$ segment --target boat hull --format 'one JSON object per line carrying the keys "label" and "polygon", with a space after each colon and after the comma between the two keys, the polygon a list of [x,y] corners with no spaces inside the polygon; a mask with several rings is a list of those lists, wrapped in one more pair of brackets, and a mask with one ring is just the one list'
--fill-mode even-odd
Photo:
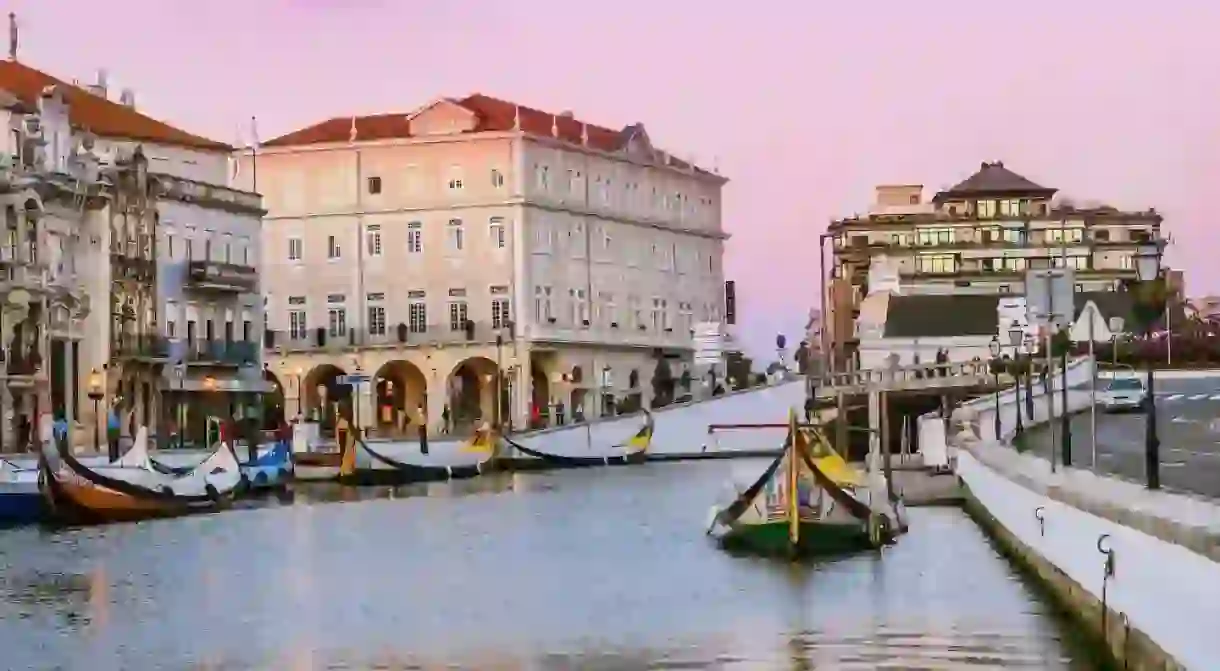
{"label": "boat hull", "polygon": [[595,457],[589,456],[568,456],[551,454],[532,449],[515,442],[508,441],[511,446],[526,457],[505,460],[503,465],[509,470],[520,471],[532,471],[634,465],[642,464],[648,462],[648,455],[646,449],[624,454]]}
{"label": "boat hull", "polygon": [[0,485],[0,526],[37,523],[45,519],[47,515],[47,509],[45,500],[36,484],[32,487],[23,487],[6,490],[5,485]]}
{"label": "boat hull", "polygon": [[304,452],[292,454],[293,474],[293,479],[297,481],[328,481],[338,479],[342,463],[342,454],[337,452]]}
{"label": "boat hull", "polygon": [[351,452],[350,463],[346,468],[341,464],[337,479],[341,484],[356,486],[398,485],[425,482],[438,482],[473,478],[497,470],[498,466],[495,454],[475,463],[448,465],[434,465],[414,464],[398,460],[376,451],[363,441],[357,441],[347,449]]}
{"label": "boat hull", "polygon": [[772,522],[736,525],[719,538],[720,545],[726,550],[775,557],[815,558],[848,554],[874,549],[880,545],[871,539],[867,525],[852,521],[807,521],[800,523],[798,542],[794,545],[790,539],[790,526],[786,520]]}
{"label": "boat hull", "polygon": [[71,524],[100,524],[182,516],[192,514],[214,512],[224,509],[231,502],[231,497],[221,496],[212,501],[206,502],[137,497],[76,478],[57,477],[49,472],[49,468],[44,466],[43,476],[40,481],[49,517],[57,522]]}

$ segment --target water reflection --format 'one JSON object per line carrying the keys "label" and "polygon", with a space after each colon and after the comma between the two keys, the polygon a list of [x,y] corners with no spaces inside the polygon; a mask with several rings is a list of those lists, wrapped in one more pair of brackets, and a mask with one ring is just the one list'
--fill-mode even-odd
{"label": "water reflection", "polygon": [[707,463],[565,473],[507,474],[456,483],[373,489],[313,486],[213,516],[50,532],[27,529],[0,531],[0,647],[10,668],[381,669],[663,669],[980,668],[1091,669],[1072,639],[958,510],[913,510],[911,532],[882,556],[869,554],[805,566],[726,556],[710,545],[701,528],[708,500],[718,492],[728,465]]}

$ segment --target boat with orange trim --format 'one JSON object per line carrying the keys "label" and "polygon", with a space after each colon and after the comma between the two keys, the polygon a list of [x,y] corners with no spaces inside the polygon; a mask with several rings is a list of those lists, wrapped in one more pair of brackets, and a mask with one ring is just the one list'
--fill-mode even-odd
{"label": "boat with orange trim", "polygon": [[159,473],[148,463],[146,447],[141,447],[139,442],[118,462],[102,466],[87,466],[53,441],[48,441],[39,456],[39,487],[45,499],[53,521],[72,523],[100,523],[170,517],[221,510],[249,486],[249,480],[241,471],[239,462],[228,441],[223,441],[214,453],[187,474],[178,476]]}

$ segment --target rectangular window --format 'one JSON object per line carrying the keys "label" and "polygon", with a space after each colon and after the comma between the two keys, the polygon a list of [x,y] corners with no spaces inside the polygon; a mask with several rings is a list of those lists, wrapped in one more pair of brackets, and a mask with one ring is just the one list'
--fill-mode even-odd
{"label": "rectangular window", "polygon": [[303,251],[302,246],[302,238],[288,238],[288,260],[301,260]]}
{"label": "rectangular window", "polygon": [[921,273],[940,274],[949,274],[957,272],[957,267],[956,256],[952,255],[921,255],[916,257],[916,270]]}
{"label": "rectangular window", "polygon": [[503,217],[491,217],[489,224],[489,229],[491,245],[493,249],[502,249],[506,247],[506,233]]}
{"label": "rectangular window", "polygon": [[370,335],[384,336],[386,333],[386,315],[384,306],[378,305],[370,305],[368,308],[368,327]]}
{"label": "rectangular window", "polygon": [[499,329],[507,328],[511,319],[510,312],[510,303],[508,298],[493,298],[491,306],[492,320],[492,329]]}
{"label": "rectangular window", "polygon": [[185,242],[185,246],[186,258],[189,262],[194,260],[194,240],[190,237],[186,237]]}
{"label": "rectangular window", "polygon": [[980,219],[987,219],[994,218],[997,213],[997,201],[993,200],[980,200],[976,202],[976,217]]}
{"label": "rectangular window", "polygon": [[654,297],[652,301],[651,318],[651,326],[654,331],[659,331],[663,326],[662,321],[663,307],[665,302],[663,299]]}
{"label": "rectangular window", "polygon": [[174,259],[175,248],[174,247],[174,235],[166,233],[167,257],[172,260]]}
{"label": "rectangular window", "polygon": [[341,247],[336,237],[331,234],[328,238],[328,259],[336,259],[341,258]]}
{"label": "rectangular window", "polygon": [[166,337],[172,339],[176,338],[176,323],[173,319],[166,320]]}
{"label": "rectangular window", "polygon": [[591,322],[590,318],[588,297],[586,289],[575,289],[572,296],[574,304],[574,325],[581,327],[589,327]]}
{"label": "rectangular window", "polygon": [[451,301],[449,304],[449,311],[450,329],[455,332],[465,330],[465,325],[468,318],[468,304],[464,301]]}
{"label": "rectangular window", "polygon": [[382,255],[382,242],[380,226],[376,225],[371,225],[366,228],[366,252],[369,257],[378,257]]}
{"label": "rectangular window", "polygon": [[505,180],[503,173],[499,170],[494,168],[490,171],[491,185],[495,188],[501,188],[504,186]]}
{"label": "rectangular window", "polygon": [[381,193],[382,189],[382,179],[378,176],[370,176],[367,180],[367,189],[369,194],[376,195]]}
{"label": "rectangular window", "polygon": [[407,249],[408,253],[422,253],[422,222],[409,222],[407,229]]}
{"label": "rectangular window", "polygon": [[534,308],[535,318],[540,321],[549,321],[553,319],[552,304],[552,287],[548,286],[535,286]]}
{"label": "rectangular window", "polygon": [[448,237],[448,246],[450,251],[461,251],[464,245],[462,220],[458,219],[451,219],[448,223],[447,231]]}
{"label": "rectangular window", "polygon": [[460,167],[455,166],[450,169],[450,178],[448,182],[448,188],[453,191],[460,190],[464,188],[462,171]]}
{"label": "rectangular window", "polygon": [[307,338],[307,331],[306,312],[303,310],[293,310],[289,312],[290,338],[293,340],[303,340]]}
{"label": "rectangular window", "polygon": [[412,301],[408,306],[408,329],[410,333],[422,334],[426,332],[427,328],[427,317],[426,304],[422,301]]}
{"label": "rectangular window", "polygon": [[347,331],[346,318],[346,312],[345,308],[339,307],[330,307],[328,310],[328,334],[332,337],[338,337],[346,335]]}
{"label": "rectangular window", "polygon": [[251,320],[247,318],[242,321],[242,340],[245,342],[253,342],[253,325]]}

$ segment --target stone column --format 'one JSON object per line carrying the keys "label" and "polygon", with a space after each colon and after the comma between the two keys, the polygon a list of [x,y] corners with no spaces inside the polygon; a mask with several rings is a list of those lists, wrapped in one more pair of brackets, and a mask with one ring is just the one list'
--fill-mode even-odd
{"label": "stone column", "polygon": [[867,462],[868,470],[872,473],[878,466],[873,456],[879,454],[881,425],[882,423],[881,392],[875,391],[868,391],[869,438],[869,457]]}

